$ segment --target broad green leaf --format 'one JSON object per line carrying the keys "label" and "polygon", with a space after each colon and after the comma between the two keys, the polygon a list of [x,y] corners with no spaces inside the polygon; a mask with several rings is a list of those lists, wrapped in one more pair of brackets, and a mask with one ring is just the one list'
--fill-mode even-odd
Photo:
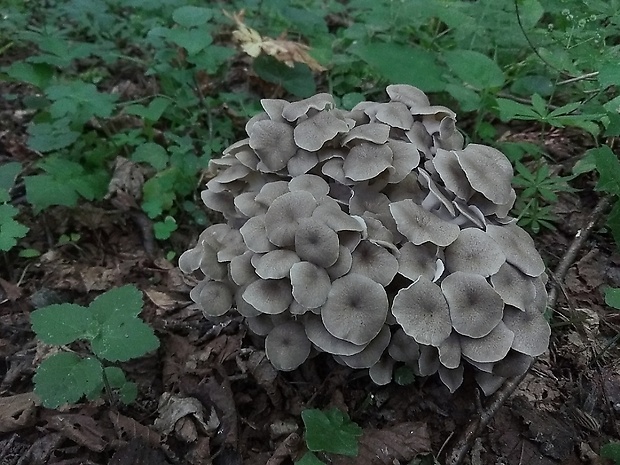
{"label": "broad green leaf", "polygon": [[137,162],[144,162],[148,163],[156,169],[161,170],[165,169],[168,163],[169,157],[166,149],[157,143],[148,142],[138,146],[135,150],[131,157],[132,161]]}
{"label": "broad green leaf", "polygon": [[9,191],[14,185],[17,177],[21,171],[22,167],[21,163],[17,162],[8,162],[0,166],[0,189],[5,189],[3,190]]}
{"label": "broad green leaf", "polygon": [[197,70],[200,70],[210,74],[216,74],[227,61],[235,55],[235,50],[230,47],[225,47],[217,45],[210,45],[209,47],[196,54],[187,57],[188,63],[194,64]]}
{"label": "broad green leaf", "polygon": [[443,53],[443,58],[448,66],[455,74],[461,80],[480,90],[494,88],[501,88],[505,81],[503,72],[495,62],[487,56],[475,51],[469,50],[452,50]]}
{"label": "broad green leaf", "polygon": [[19,212],[17,208],[9,204],[0,204],[0,251],[8,251],[14,247],[17,243],[17,239],[24,237],[29,230],[29,228],[16,221],[14,218]]}
{"label": "broad green leaf", "polygon": [[44,153],[55,151],[70,146],[80,137],[81,133],[71,129],[69,118],[64,118],[50,123],[30,123],[27,130],[29,135],[28,140],[28,146],[32,149]]}
{"label": "broad green leaf", "polygon": [[531,96],[532,107],[536,113],[542,117],[543,117],[548,114],[547,107],[547,103],[540,95],[535,93]]}
{"label": "broad green leaf", "polygon": [[165,240],[170,238],[172,232],[176,230],[178,226],[175,219],[171,216],[167,216],[163,221],[159,221],[155,223],[153,227],[155,236],[158,240]]}
{"label": "broad green leaf", "polygon": [[300,460],[295,462],[295,465],[325,465],[325,462],[321,461],[313,452],[309,451],[304,454]]}
{"label": "broad green leaf", "polygon": [[112,318],[103,323],[100,334],[91,341],[91,346],[93,351],[99,358],[111,361],[125,361],[142,356],[149,352],[153,351],[159,347],[159,341],[154,332],[148,325],[138,318],[135,317],[130,319]]}
{"label": "broad green leaf", "polygon": [[94,84],[87,83],[80,81],[75,81],[67,83],[51,86],[46,89],[46,94],[49,99],[53,101],[50,110],[51,115],[55,120],[67,116],[73,121],[81,124],[85,123],[94,116],[104,118],[110,117],[114,109],[114,102],[118,99],[118,94],[99,92]]}
{"label": "broad green leaf", "polygon": [[102,325],[112,320],[119,321],[127,321],[136,318],[142,310],[143,303],[141,291],[132,285],[126,285],[124,286],[111,289],[100,295],[91,302],[89,309],[92,313],[94,318]]}
{"label": "broad green leaf", "polygon": [[501,98],[496,99],[500,115],[500,119],[503,121],[509,121],[514,119],[527,120],[540,120],[540,116],[530,105],[526,105],[509,99]]}
{"label": "broad green leaf", "polygon": [[392,43],[375,42],[375,43],[360,44],[352,46],[350,50],[353,54],[357,55],[386,80],[395,83],[409,84],[417,87],[426,92],[438,92],[444,90],[446,84],[442,77],[442,70],[436,61],[435,55],[427,51],[408,46]]}
{"label": "broad green leaf", "polygon": [[457,84],[446,84],[446,90],[451,96],[457,100],[463,112],[476,111],[481,109],[481,99],[478,93],[470,88]]}
{"label": "broad green leaf", "polygon": [[519,16],[524,28],[528,29],[534,28],[545,12],[543,6],[536,0],[518,0],[519,4]]}
{"label": "broad green leaf", "polygon": [[187,5],[178,8],[173,11],[172,17],[175,22],[180,25],[188,28],[203,25],[213,17],[213,12],[211,9]]}
{"label": "broad green leaf", "polygon": [[44,406],[50,408],[56,408],[65,403],[74,403],[78,401],[85,395],[92,392],[101,382],[102,376],[102,367],[99,361],[91,357],[83,359],[74,353],[60,352],[45,359],[39,366],[34,377],[35,386],[34,391],[40,398]]}
{"label": "broad green leaf", "polygon": [[606,444],[601,447],[600,452],[601,457],[609,459],[613,461],[615,465],[620,465],[620,442],[611,442]]}
{"label": "broad green leaf", "polygon": [[357,424],[353,422],[341,411],[335,408],[324,412],[317,409],[307,409],[302,412],[302,417],[306,430],[305,437],[307,446],[310,451],[321,451],[350,456],[356,456],[358,453],[358,438],[362,435],[362,430]]}
{"label": "broad green leaf", "polygon": [[593,154],[595,159],[597,169],[599,173],[599,180],[597,184],[596,189],[620,196],[620,161],[608,145],[601,146],[603,147],[588,150],[586,154]]}
{"label": "broad green leaf", "polygon": [[358,92],[353,92],[343,95],[342,100],[342,105],[345,109],[349,110],[359,103],[365,100],[365,96]]}
{"label": "broad green leaf", "polygon": [[578,175],[593,171],[596,169],[596,162],[595,157],[591,150],[590,150],[585,153],[585,155],[578,160],[573,167],[572,172],[573,174]]}
{"label": "broad green leaf", "polygon": [[605,291],[605,303],[609,306],[614,308],[620,311],[620,288],[606,288]]}
{"label": "broad green leaf", "polygon": [[620,64],[616,63],[608,63],[601,68],[597,77],[599,82],[601,86],[605,88],[611,86],[620,86]]}
{"label": "broad green leaf", "polygon": [[163,97],[156,97],[146,106],[139,104],[130,105],[124,108],[124,113],[139,116],[152,122],[158,121],[167,107],[171,104],[171,100]]}
{"label": "broad green leaf", "polygon": [[36,310],[31,313],[31,322],[33,330],[41,341],[48,344],[64,345],[73,342],[78,339],[85,339],[90,334],[93,324],[91,313],[85,308],[76,304],[65,303],[52,305]]}
{"label": "broad green leaf", "polygon": [[32,64],[21,61],[19,61],[12,64],[6,71],[7,75],[17,80],[31,84],[41,89],[46,87],[50,82],[53,76],[53,68],[46,64]]}
{"label": "broad green leaf", "polygon": [[193,55],[208,47],[212,42],[212,38],[208,31],[197,29],[190,29],[190,30],[179,28],[177,29],[168,29],[165,34],[165,37],[179,46],[185,49],[189,55]]}
{"label": "broad green leaf", "polygon": [[253,66],[254,70],[261,79],[279,85],[297,97],[304,98],[308,97],[316,93],[316,86],[312,72],[307,65],[300,63],[296,63],[292,68],[270,56],[260,55],[253,61]]}
{"label": "broad green leaf", "polygon": [[27,176],[24,179],[26,190],[26,196],[28,200],[35,208],[35,212],[39,212],[48,207],[54,205],[60,205],[72,207],[76,205],[79,197],[75,189],[70,185],[65,182],[60,182],[50,175],[46,174],[41,175]]}
{"label": "broad green leaf", "polygon": [[535,93],[546,97],[552,95],[554,88],[554,84],[548,77],[539,75],[528,75],[516,79],[511,87],[511,92],[519,95],[530,96]]}

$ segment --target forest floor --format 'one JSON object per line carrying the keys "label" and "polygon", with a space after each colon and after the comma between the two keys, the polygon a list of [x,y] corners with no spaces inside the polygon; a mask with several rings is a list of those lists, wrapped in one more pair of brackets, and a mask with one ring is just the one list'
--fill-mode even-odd
{"label": "forest floor", "polygon": [[[55,207],[23,221],[31,228],[32,245],[45,252],[38,258],[22,259],[13,254],[5,254],[0,265],[0,465],[75,464],[170,464],[263,465],[292,464],[303,451],[303,427],[300,416],[302,409],[336,407],[348,413],[363,429],[359,457],[334,460],[338,464],[423,464],[442,463],[458,437],[489,402],[470,379],[452,396],[435,376],[406,385],[375,386],[365,374],[343,367],[322,356],[311,359],[303,368],[290,373],[276,373],[265,357],[259,341],[252,340],[239,316],[213,326],[191,307],[188,295],[191,285],[151,236],[138,211],[126,213],[106,201],[73,209]],[[553,315],[550,351],[538,359],[531,371],[478,437],[463,462],[468,464],[543,465],[560,463],[564,465],[607,463],[596,454],[602,445],[620,437],[620,360],[617,340],[620,329],[620,315],[605,307],[602,290],[605,285],[620,286],[620,258],[610,237],[595,228],[565,276]],[[139,401],[126,407],[104,399],[51,410],[42,407],[33,393],[33,373],[50,349],[35,339],[28,316],[36,308],[59,302],[86,304],[102,291],[129,283],[135,284],[144,294],[145,306],[141,317],[153,327],[162,344],[157,352],[125,365],[128,377],[139,384]],[[597,201],[592,180],[583,179],[578,192],[562,194],[554,209],[560,220],[555,231],[545,230],[534,238],[551,272],[550,286],[555,284],[553,272],[576,234],[586,224]],[[12,159],[28,164],[37,158],[25,145],[25,116],[8,102],[0,104],[0,161]],[[558,132],[552,136],[557,171],[565,172],[572,155],[585,151],[568,133]],[[184,413],[174,419],[172,432],[153,427],[169,412],[157,407],[163,396],[177,396]],[[192,246],[200,230],[184,227],[175,236],[179,250]],[[537,128],[510,129],[509,138],[530,137]],[[54,237],[77,232],[80,240],[60,245]],[[217,420],[220,427],[203,427]]]}

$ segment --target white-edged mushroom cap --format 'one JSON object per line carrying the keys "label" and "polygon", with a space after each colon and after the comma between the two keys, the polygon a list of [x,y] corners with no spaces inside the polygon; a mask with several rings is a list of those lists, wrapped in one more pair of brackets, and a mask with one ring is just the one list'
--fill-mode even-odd
{"label": "white-edged mushroom cap", "polygon": [[443,365],[440,365],[438,371],[439,376],[444,385],[449,389],[450,393],[453,393],[462,385],[464,377],[464,366],[460,365],[454,368],[448,368]]}
{"label": "white-edged mushroom cap", "polygon": [[404,104],[409,107],[416,106],[416,107],[423,106],[429,106],[430,104],[428,98],[424,92],[414,86],[402,84],[394,84],[387,86],[386,91],[392,101],[405,103]]}
{"label": "white-edged mushroom cap", "polygon": [[446,269],[450,272],[454,272],[458,271],[478,274],[487,277],[498,272],[500,268],[506,261],[506,256],[502,248],[490,235],[479,229],[475,228],[467,228],[460,231],[457,238],[445,249],[445,259]]}
{"label": "white-edged mushroom cap", "polygon": [[286,167],[288,161],[296,152],[298,148],[294,141],[293,132],[293,127],[286,123],[269,120],[257,121],[251,128],[250,133],[249,145],[256,153],[269,172],[276,172]]}
{"label": "white-edged mushroom cap", "polygon": [[264,214],[267,210],[266,206],[260,203],[255,200],[256,192],[244,192],[234,197],[234,204],[238,211],[249,218],[260,214]]}
{"label": "white-edged mushroom cap", "polygon": [[443,366],[450,369],[455,369],[461,364],[461,356],[460,337],[457,333],[453,331],[450,336],[441,343],[438,348],[440,361]]}
{"label": "white-edged mushroom cap", "polygon": [[294,140],[299,148],[312,152],[318,151],[326,142],[332,140],[340,133],[346,133],[349,129],[345,121],[337,116],[336,112],[326,111],[322,111],[299,123],[294,130]]}
{"label": "white-edged mushroom cap", "polygon": [[305,150],[299,149],[294,156],[289,159],[287,163],[287,169],[288,173],[292,176],[298,176],[306,173],[316,166],[319,161],[317,154],[314,152],[310,152]]}
{"label": "white-edged mushroom cap", "polygon": [[360,352],[364,349],[366,345],[357,345],[347,341],[337,338],[330,333],[325,327],[320,316],[310,313],[306,313],[303,318],[304,325],[307,336],[314,345],[323,351],[335,355],[352,355]]}
{"label": "white-edged mushroom cap", "polygon": [[288,101],[282,111],[282,116],[288,121],[293,122],[308,114],[310,110],[329,110],[335,107],[333,96],[327,93],[320,93],[299,101],[289,103]]}
{"label": "white-edged mushroom cap", "polygon": [[259,279],[248,285],[242,296],[245,301],[262,313],[270,314],[270,315],[284,312],[289,306],[293,299],[291,285],[289,279],[271,279],[267,280]]}
{"label": "white-edged mushroom cap", "polygon": [[353,147],[344,161],[343,168],[346,177],[354,181],[363,181],[373,179],[392,165],[393,157],[392,150],[386,145],[379,145],[369,142],[365,142]]}
{"label": "white-edged mushroom cap", "polygon": [[420,345],[420,357],[417,361],[418,371],[420,376],[428,376],[432,375],[437,372],[441,365],[439,361],[437,348],[432,346],[424,345]]}
{"label": "white-edged mushroom cap", "polygon": [[388,125],[379,123],[370,123],[357,126],[351,129],[343,138],[341,142],[342,145],[346,145],[352,141],[356,142],[365,141],[380,145],[385,144],[389,138],[390,128]]}
{"label": "white-edged mushroom cap", "polygon": [[384,325],[379,333],[363,350],[356,354],[348,356],[341,356],[341,360],[349,367],[358,369],[365,368],[369,368],[378,362],[389,344],[391,335],[390,333],[389,326]]}
{"label": "white-edged mushroom cap", "polygon": [[251,251],[246,251],[245,253],[232,259],[229,265],[229,274],[232,281],[238,286],[243,286],[251,282],[255,281],[258,277],[252,264],[251,263],[252,258],[255,254]]}
{"label": "white-edged mushroom cap", "polygon": [[255,201],[261,204],[268,208],[275,200],[277,198],[289,192],[288,185],[288,181],[274,181],[265,183],[261,188],[259,192],[255,195]]}
{"label": "white-edged mushroom cap", "polygon": [[336,232],[343,231],[356,231],[360,232],[364,230],[364,226],[354,218],[340,209],[340,208],[336,203],[335,207],[331,202],[320,204],[315,210],[312,216],[325,224]]}
{"label": "white-edged mushroom cap", "polygon": [[392,336],[390,344],[388,348],[388,353],[394,360],[402,362],[411,362],[417,360],[420,356],[420,346],[413,338],[405,333],[402,328],[398,328]]}
{"label": "white-edged mushroom cap", "polygon": [[337,261],[331,266],[326,269],[327,272],[331,279],[334,280],[341,277],[349,272],[351,268],[352,262],[352,256],[351,252],[348,248],[343,245],[339,246],[339,253]]}
{"label": "white-edged mushroom cap", "polygon": [[514,333],[501,321],[492,331],[482,338],[471,338],[463,336],[460,340],[462,354],[467,357],[476,362],[486,363],[491,362],[496,362],[504,358],[510,349],[514,339]]}
{"label": "white-edged mushroom cap", "polygon": [[248,249],[253,252],[258,253],[266,253],[276,248],[268,239],[265,224],[265,215],[261,214],[248,219],[239,230]]}
{"label": "white-edged mushroom cap", "polygon": [[453,151],[471,186],[475,190],[481,193],[488,199],[498,205],[505,204],[510,201],[512,188],[511,183],[513,175],[513,168],[510,162],[503,153],[498,150],[491,147],[477,144],[470,144],[461,150]]}
{"label": "white-edged mushroom cap", "polygon": [[429,242],[421,245],[415,245],[410,242],[406,242],[399,250],[398,262],[399,266],[398,273],[415,282],[421,275],[433,282],[437,266],[436,260],[437,252],[437,246]]}
{"label": "white-edged mushroom cap", "polygon": [[526,372],[534,361],[534,357],[523,354],[511,349],[505,358],[495,363],[493,369],[493,374],[507,378],[520,375]]}
{"label": "white-edged mushroom cap", "polygon": [[288,187],[291,192],[299,191],[303,191],[311,193],[317,201],[328,195],[330,189],[328,183],[322,178],[318,176],[310,174],[304,174],[292,178],[288,183]]}
{"label": "white-edged mushroom cap", "polygon": [[447,246],[456,240],[459,235],[460,228],[456,225],[443,220],[432,213],[427,211],[410,199],[407,199],[390,203],[389,207],[392,215],[396,223],[398,231],[408,238],[414,245],[420,245],[426,242],[430,242],[440,246]]}
{"label": "white-edged mushroom cap", "polygon": [[438,148],[433,160],[433,164],[445,186],[458,197],[464,200],[468,200],[474,192],[463,170],[460,165],[454,152],[445,150]]}
{"label": "white-edged mushroom cap", "polygon": [[224,315],[232,308],[233,298],[230,288],[224,283],[216,281],[206,281],[200,290],[198,303],[203,313],[207,318],[212,317],[218,317]]}
{"label": "white-edged mushroom cap", "polygon": [[460,334],[474,338],[480,338],[487,335],[499,324],[502,319],[504,303],[500,296],[481,275],[459,272],[455,272],[444,278],[441,284],[441,289],[448,304],[452,327]]}
{"label": "white-edged mushroom cap", "polygon": [[333,281],[326,304],[321,308],[322,320],[327,330],[336,337],[360,345],[367,344],[379,333],[386,319],[388,311],[388,301],[386,292],[383,286],[364,276],[350,273]]}
{"label": "white-edged mushroom cap", "polygon": [[351,272],[361,274],[368,277],[386,287],[391,282],[398,271],[399,266],[396,258],[387,250],[366,240],[360,242],[352,253],[352,259]]}
{"label": "white-edged mushroom cap", "polygon": [[393,301],[392,308],[392,313],[406,334],[412,337],[420,344],[438,346],[451,335],[452,327],[448,305],[440,287],[425,277],[421,277],[405,289],[400,289]]}
{"label": "white-edged mushroom cap", "polygon": [[337,262],[340,244],[337,233],[323,223],[313,218],[304,218],[299,221],[294,238],[295,251],[299,257],[303,260],[311,262],[321,267],[326,268]]}
{"label": "white-edged mushroom cap", "polygon": [[551,331],[548,323],[540,312],[535,309],[530,309],[523,311],[513,307],[507,306],[504,312],[503,320],[506,325],[515,335],[512,348],[518,352],[532,356],[538,356],[544,353],[548,348]]}
{"label": "white-edged mushroom cap", "polygon": [[272,331],[275,326],[272,320],[269,315],[265,314],[260,314],[253,317],[246,317],[245,320],[247,326],[250,332],[258,336],[267,336],[271,330]]}
{"label": "white-edged mushroom cap", "polygon": [[295,242],[295,237],[300,221],[305,218],[309,218],[318,204],[310,192],[300,191],[286,193],[275,199],[270,206],[265,215],[265,227],[268,239],[272,243],[281,247],[287,247],[292,246]]}
{"label": "white-edged mushroom cap", "polygon": [[331,287],[331,280],[326,270],[312,263],[303,261],[293,264],[290,270],[290,276],[292,287],[292,293],[295,300],[301,305],[307,308],[316,308],[320,307],[326,302],[329,291]]}
{"label": "white-edged mushroom cap", "polygon": [[290,321],[283,324],[276,326],[267,336],[265,340],[265,352],[267,357],[271,363],[277,370],[284,371],[292,371],[301,365],[309,356],[312,345],[306,336],[304,328],[302,324],[296,321]]}
{"label": "white-edged mushroom cap", "polygon": [[283,99],[261,99],[260,101],[261,105],[265,111],[269,118],[275,121],[283,121],[282,113],[285,107],[289,105],[289,102]]}
{"label": "white-edged mushroom cap", "polygon": [[502,266],[498,272],[490,277],[491,284],[507,305],[511,305],[524,311],[533,304],[536,293],[536,288],[534,281],[538,278],[533,278],[526,275],[513,266],[506,262]]}
{"label": "white-edged mushroom cap", "polygon": [[504,383],[506,380],[504,377],[495,375],[491,373],[482,372],[478,372],[475,377],[476,381],[486,396],[489,396],[496,392]]}
{"label": "white-edged mushroom cap", "polygon": [[193,248],[187,250],[181,254],[178,261],[178,265],[182,272],[187,274],[191,273],[196,270],[200,267],[200,263],[202,259],[203,253],[203,248],[199,243]]}
{"label": "white-edged mushroom cap", "polygon": [[376,384],[381,386],[389,384],[391,382],[393,374],[393,369],[395,362],[392,358],[386,356],[382,356],[380,360],[369,369],[369,375],[372,381]]}
{"label": "white-edged mushroom cap", "polygon": [[388,145],[393,154],[392,167],[387,169],[390,171],[389,179],[389,183],[399,183],[417,167],[420,161],[420,154],[416,147],[412,144],[404,141],[394,140],[389,140]]}
{"label": "white-edged mushroom cap", "polygon": [[256,263],[255,273],[261,278],[266,279],[279,279],[289,277],[290,271],[292,266],[300,261],[300,258],[292,251],[285,249],[277,249],[269,252],[259,258]]}
{"label": "white-edged mushroom cap", "polygon": [[390,126],[405,130],[409,130],[413,124],[414,119],[408,107],[404,103],[392,101],[392,102],[378,104],[378,106],[374,115],[377,120]]}
{"label": "white-edged mushroom cap", "polygon": [[536,277],[540,276],[545,270],[545,265],[540,255],[536,249],[532,237],[524,230],[515,224],[500,225],[487,225],[487,234],[497,242],[504,252],[506,256],[506,260],[524,273],[529,276]]}

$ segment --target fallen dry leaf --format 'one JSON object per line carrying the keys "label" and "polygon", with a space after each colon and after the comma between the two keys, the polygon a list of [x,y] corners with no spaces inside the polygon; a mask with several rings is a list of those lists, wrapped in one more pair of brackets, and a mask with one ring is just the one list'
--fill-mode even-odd
{"label": "fallen dry leaf", "polygon": [[144,443],[158,448],[161,445],[162,441],[161,435],[152,429],[138,422],[132,418],[123,415],[117,412],[109,412],[109,417],[113,424],[118,437],[124,440],[139,440]]}
{"label": "fallen dry leaf", "polygon": [[56,431],[78,444],[86,447],[95,452],[103,452],[109,443],[109,441],[104,432],[98,424],[95,419],[87,415],[79,414],[59,414],[51,417],[47,420],[47,427]]}
{"label": "fallen dry leaf", "polygon": [[0,433],[5,433],[15,431],[30,426],[35,423],[36,411],[36,406],[39,402],[35,394],[31,392],[0,398]]}
{"label": "fallen dry leaf", "polygon": [[230,18],[234,20],[237,26],[237,30],[233,31],[233,37],[240,45],[242,50],[250,56],[256,58],[262,53],[270,56],[292,68],[295,62],[306,64],[312,71],[321,72],[327,70],[307,52],[311,49],[306,45],[298,42],[282,39],[275,39],[261,36],[257,31],[247,26],[243,21],[243,11],[232,15],[225,12]]}

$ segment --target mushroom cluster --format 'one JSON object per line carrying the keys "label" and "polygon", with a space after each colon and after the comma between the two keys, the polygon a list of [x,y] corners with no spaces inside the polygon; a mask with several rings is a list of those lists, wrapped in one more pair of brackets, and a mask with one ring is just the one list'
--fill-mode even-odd
{"label": "mushroom cluster", "polygon": [[244,316],[250,331],[264,338],[266,354],[275,368],[286,371],[298,368],[312,353],[327,352],[338,362],[357,369],[367,369],[375,384],[390,383],[395,364],[407,364],[420,376],[438,375],[452,393],[462,384],[465,364],[474,367],[477,381],[487,395],[497,389],[507,377],[520,374],[547,348],[551,330],[543,315],[547,303],[545,266],[530,236],[508,215],[516,198],[511,185],[512,165],[500,151],[484,145],[467,144],[456,127],[456,114],[446,107],[431,105],[423,91],[409,85],[389,85],[387,103],[361,102],[348,112],[336,108],[333,96],[324,93],[296,102],[274,99],[261,100],[264,111],[250,119],[245,128],[249,137],[231,145],[209,165],[213,175],[201,196],[206,207],[221,213],[227,222],[207,227],[195,247],[183,253],[178,262],[183,273],[201,272],[203,278],[190,295],[207,318],[218,318],[233,310]]}

